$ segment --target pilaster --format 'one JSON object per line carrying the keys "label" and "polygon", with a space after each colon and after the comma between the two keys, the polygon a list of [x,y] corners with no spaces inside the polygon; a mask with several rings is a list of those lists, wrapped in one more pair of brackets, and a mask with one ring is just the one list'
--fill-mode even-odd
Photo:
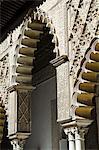
{"label": "pilaster", "polygon": [[81,150],[82,148],[82,143],[81,145],[82,141],[81,134],[80,134],[78,129],[76,127],[75,132],[75,144],[76,150]]}
{"label": "pilaster", "polygon": [[57,84],[57,110],[58,114],[57,121],[59,122],[70,119],[69,112],[70,104],[70,100],[69,96],[70,98],[69,83],[69,78],[68,74],[69,70],[68,65],[69,61],[68,63],[68,57],[65,55],[61,55],[63,56],[60,56],[50,62],[55,68],[56,66],[56,70]]}
{"label": "pilaster", "polygon": [[74,136],[72,132],[73,131],[69,131],[67,134],[68,136],[69,146],[69,150],[75,150],[75,145]]}
{"label": "pilaster", "polygon": [[8,109],[9,113],[8,122],[8,136],[10,140],[12,145],[13,145],[13,150],[23,150],[24,145],[26,140],[28,139],[31,134],[31,97],[32,91],[28,91],[25,89],[26,90],[21,89],[17,89],[17,90],[10,88],[11,92],[9,91],[10,92],[9,95]]}

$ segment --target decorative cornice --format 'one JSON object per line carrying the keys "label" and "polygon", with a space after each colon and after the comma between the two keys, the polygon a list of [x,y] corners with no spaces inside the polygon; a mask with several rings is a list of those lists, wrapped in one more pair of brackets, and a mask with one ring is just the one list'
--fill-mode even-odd
{"label": "decorative cornice", "polygon": [[67,55],[63,55],[61,56],[60,56],[50,61],[51,64],[55,67],[57,67],[66,62],[70,60],[68,59]]}
{"label": "decorative cornice", "polygon": [[68,123],[72,121],[72,117],[69,118],[65,120],[60,120],[62,121],[57,120],[58,123],[60,124],[64,124]]}
{"label": "decorative cornice", "polygon": [[28,138],[31,134],[32,133],[15,133],[17,134],[10,135],[9,138],[11,140],[15,139],[19,139],[23,140]]}
{"label": "decorative cornice", "polygon": [[79,127],[83,128],[81,127],[85,128],[89,126],[93,121],[94,120],[84,119],[75,119],[77,120],[73,120],[70,122],[61,124],[62,127],[65,128],[76,127],[81,128]]}

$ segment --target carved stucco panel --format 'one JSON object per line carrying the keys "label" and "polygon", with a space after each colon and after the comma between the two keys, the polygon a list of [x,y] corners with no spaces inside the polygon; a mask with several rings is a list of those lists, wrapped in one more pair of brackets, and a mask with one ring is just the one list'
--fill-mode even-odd
{"label": "carved stucco panel", "polygon": [[8,135],[9,135],[13,134],[17,132],[17,92],[15,91],[11,92],[13,93],[9,93],[8,104],[8,115],[9,113],[8,120]]}
{"label": "carved stucco panel", "polygon": [[59,121],[63,120],[68,119],[70,118],[69,113],[70,101],[70,97],[69,84],[68,67],[68,63],[65,63],[57,67],[57,101],[58,117],[58,121]]}

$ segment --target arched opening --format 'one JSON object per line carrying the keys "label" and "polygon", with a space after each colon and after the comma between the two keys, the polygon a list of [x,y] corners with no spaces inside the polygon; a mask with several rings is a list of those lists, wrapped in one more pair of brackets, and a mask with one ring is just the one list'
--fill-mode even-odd
{"label": "arched opening", "polygon": [[[56,58],[56,52],[54,52],[55,48],[55,43],[52,42],[54,35],[50,33],[50,28],[47,23],[46,17],[45,20],[37,13],[30,23],[29,21],[28,25],[28,29],[26,29],[24,33],[25,37],[22,41],[22,48],[18,51],[23,55],[27,55],[27,50],[29,53],[29,49],[31,51],[29,55],[29,58],[32,54],[34,58],[33,63],[32,74],[33,72],[32,82],[34,87],[36,87],[32,94],[31,109],[31,116],[32,120],[31,133],[32,133],[30,137],[27,141],[25,145],[25,149],[33,149],[37,150],[44,149],[42,150],[50,149],[57,150],[59,141],[58,136],[58,127],[57,123],[56,98],[56,71],[54,67],[49,62],[55,58]],[[21,85],[24,80],[20,80],[17,75],[17,82]],[[24,64],[24,62],[20,57],[18,63],[23,64]],[[17,71],[20,75],[20,69],[18,70],[17,68]],[[35,43],[36,39],[38,41],[36,46]],[[33,39],[34,43],[30,41]]]}
{"label": "arched opening", "polygon": [[[11,116],[14,116],[14,112],[17,117],[17,132],[19,133],[30,132],[30,127],[31,129],[31,136],[27,142],[26,145],[25,149],[41,149],[39,148],[46,149],[50,148],[53,149],[58,149],[58,139],[57,124],[56,120],[57,116],[56,107],[56,71],[54,67],[50,64],[50,61],[54,59],[59,54],[58,51],[58,45],[57,38],[55,35],[55,30],[53,27],[51,20],[47,17],[45,13],[39,11],[39,13],[32,10],[31,13],[27,14],[26,18],[21,27],[21,31],[19,36],[18,39],[13,57],[13,65],[12,70],[13,72],[11,78],[11,82],[14,89],[11,89],[10,94],[16,93],[17,95],[17,101],[15,105],[14,101],[15,103],[14,94],[13,99],[13,103],[11,99],[10,104],[13,108],[17,107],[17,111],[16,113],[14,109],[12,110],[14,111],[10,110],[9,119],[9,125],[11,122]],[[27,101],[29,100],[28,92],[34,88],[32,87],[35,87],[32,93],[31,106],[31,120],[30,122],[30,103],[29,106]],[[11,134],[13,130],[10,125],[8,136],[9,135],[13,135]],[[9,139],[5,138],[4,137],[2,142],[4,147],[4,143]],[[8,145],[7,149],[10,149],[11,145]],[[6,130],[5,136],[7,136],[7,132]],[[15,121],[12,121],[14,126]],[[25,93],[24,95],[24,91],[25,89]],[[17,144],[13,145],[16,146]],[[32,126],[31,123],[32,120]],[[8,128],[8,126],[5,127]]]}

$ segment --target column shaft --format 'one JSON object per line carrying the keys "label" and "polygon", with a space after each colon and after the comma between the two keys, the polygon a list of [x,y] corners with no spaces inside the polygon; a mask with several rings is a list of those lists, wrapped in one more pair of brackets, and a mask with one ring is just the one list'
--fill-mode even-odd
{"label": "column shaft", "polygon": [[75,142],[76,150],[82,150],[81,145],[81,137],[79,133],[78,134],[76,130],[75,133]]}
{"label": "column shaft", "polygon": [[83,131],[85,131],[84,129],[81,133],[82,143],[81,142],[82,146],[82,150],[85,150],[85,136],[84,138],[85,132]]}
{"label": "column shaft", "polygon": [[69,150],[75,150],[75,149],[74,136],[73,135],[70,131],[68,134],[69,146]]}
{"label": "column shaft", "polygon": [[11,143],[13,146],[13,150],[23,150],[24,142],[25,141],[21,141],[21,143],[19,139],[19,141],[15,139],[16,140],[11,141]]}

